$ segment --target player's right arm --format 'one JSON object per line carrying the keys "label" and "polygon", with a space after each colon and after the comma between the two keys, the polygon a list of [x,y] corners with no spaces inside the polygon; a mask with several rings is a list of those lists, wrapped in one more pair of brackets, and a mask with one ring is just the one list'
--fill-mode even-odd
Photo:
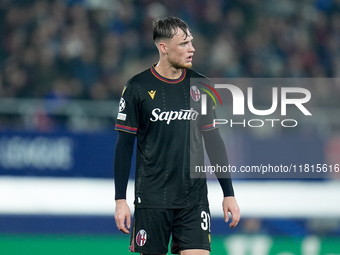
{"label": "player's right arm", "polygon": [[116,208],[115,211],[115,218],[116,224],[118,229],[124,233],[128,233],[131,225],[131,216],[130,209],[126,201],[126,193],[128,181],[130,173],[131,163],[131,158],[132,158],[135,135],[124,131],[119,131],[118,134],[117,144],[116,144],[114,160],[114,171],[115,193]]}

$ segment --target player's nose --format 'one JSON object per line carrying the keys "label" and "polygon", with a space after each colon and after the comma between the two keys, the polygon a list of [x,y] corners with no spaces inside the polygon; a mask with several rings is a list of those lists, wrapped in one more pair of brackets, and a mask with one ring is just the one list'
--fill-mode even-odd
{"label": "player's nose", "polygon": [[190,43],[189,52],[195,52],[195,48],[194,48],[192,43]]}

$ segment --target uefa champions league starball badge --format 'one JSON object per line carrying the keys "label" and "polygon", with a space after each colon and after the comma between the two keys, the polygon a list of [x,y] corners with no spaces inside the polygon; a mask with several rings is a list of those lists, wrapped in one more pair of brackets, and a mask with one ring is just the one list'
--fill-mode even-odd
{"label": "uefa champions league starball badge", "polygon": [[122,112],[125,108],[126,104],[124,99],[125,98],[121,97],[119,105],[119,112]]}

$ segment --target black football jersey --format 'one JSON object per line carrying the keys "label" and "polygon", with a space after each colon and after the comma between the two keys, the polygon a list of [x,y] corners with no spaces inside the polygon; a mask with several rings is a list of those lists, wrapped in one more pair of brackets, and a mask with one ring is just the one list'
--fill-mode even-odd
{"label": "black football jersey", "polygon": [[135,207],[140,208],[183,208],[199,204],[208,204],[206,178],[191,178],[190,173],[194,165],[204,166],[203,144],[201,132],[213,129],[214,110],[209,100],[207,114],[201,115],[201,101],[196,87],[189,82],[194,78],[204,79],[208,82],[206,77],[190,69],[183,69],[182,74],[178,79],[169,79],[158,74],[152,65],[152,67],[137,75],[128,81],[123,91],[119,106],[119,112],[117,116],[116,130],[136,134],[137,140],[137,151],[135,185]]}

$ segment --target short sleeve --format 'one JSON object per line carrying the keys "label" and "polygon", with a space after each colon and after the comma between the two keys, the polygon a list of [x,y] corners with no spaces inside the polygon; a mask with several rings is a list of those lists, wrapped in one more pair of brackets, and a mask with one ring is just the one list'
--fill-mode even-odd
{"label": "short sleeve", "polygon": [[122,131],[134,134],[137,134],[139,124],[138,105],[138,99],[136,91],[134,90],[132,85],[128,83],[127,83],[124,89],[119,103],[119,107],[116,122],[115,129],[119,131]]}

